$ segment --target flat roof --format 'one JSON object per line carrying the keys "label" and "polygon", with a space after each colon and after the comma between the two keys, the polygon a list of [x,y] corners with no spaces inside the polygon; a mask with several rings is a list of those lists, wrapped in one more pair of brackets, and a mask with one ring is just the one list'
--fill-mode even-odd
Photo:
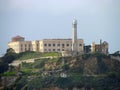
{"label": "flat roof", "polygon": [[[45,40],[73,40],[70,38],[66,39],[62,38],[64,39],[59,38],[57,39],[42,39]],[[84,40],[82,39],[76,39],[79,40]]]}

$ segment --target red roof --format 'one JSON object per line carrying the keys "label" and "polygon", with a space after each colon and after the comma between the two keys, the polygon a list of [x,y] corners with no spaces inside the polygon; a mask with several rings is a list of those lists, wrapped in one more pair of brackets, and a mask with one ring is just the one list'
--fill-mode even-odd
{"label": "red roof", "polygon": [[11,39],[20,38],[25,38],[23,37],[22,37],[18,35],[14,37]]}
{"label": "red roof", "polygon": [[15,41],[21,41],[22,40],[23,42],[24,38],[25,37],[22,37],[18,35],[18,36],[13,37],[12,39],[13,43]]}

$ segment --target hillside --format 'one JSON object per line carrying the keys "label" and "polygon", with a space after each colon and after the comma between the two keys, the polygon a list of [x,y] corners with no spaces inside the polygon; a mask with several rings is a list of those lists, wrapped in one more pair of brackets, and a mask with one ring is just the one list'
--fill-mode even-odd
{"label": "hillside", "polygon": [[[52,53],[52,54],[45,53],[44,56],[42,53],[42,56],[46,57],[51,55],[55,55],[58,57],[48,58],[37,58],[34,63],[23,63],[19,66],[17,68],[11,67],[9,70],[9,72],[5,72],[3,75],[3,77],[7,79],[11,79],[11,81],[6,80],[8,84],[7,86],[4,86],[9,89],[21,90],[27,90],[27,89],[31,90],[35,89],[40,90],[60,90],[60,88],[63,88],[63,90],[75,90],[78,88],[86,88],[89,90],[91,89],[96,90],[119,90],[120,88],[120,63],[118,60],[112,59],[111,59],[109,55],[107,56],[103,54],[98,53],[90,54],[86,54],[74,57],[61,57],[61,56],[57,54],[57,55]],[[28,57],[29,55],[27,54],[22,54],[24,55],[18,58]],[[5,82],[5,79],[3,79],[1,80]],[[30,57],[31,55],[32,57],[32,53],[30,53]],[[15,81],[12,80],[15,79]],[[41,55],[36,55],[39,56]]]}

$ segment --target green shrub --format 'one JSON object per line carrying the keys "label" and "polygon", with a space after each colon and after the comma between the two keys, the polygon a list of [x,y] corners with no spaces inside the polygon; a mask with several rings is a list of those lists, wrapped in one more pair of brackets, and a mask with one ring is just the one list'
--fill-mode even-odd
{"label": "green shrub", "polygon": [[55,56],[59,56],[59,53],[55,52],[46,52],[42,54],[42,57],[46,57],[50,56],[54,57]]}
{"label": "green shrub", "polygon": [[87,59],[90,57],[90,54],[83,54],[82,57],[82,59],[86,60]]}
{"label": "green shrub", "polygon": [[20,78],[17,82],[16,80],[15,87],[16,85],[15,90],[21,90],[21,88],[25,86],[27,83],[27,77],[24,77]]}
{"label": "green shrub", "polygon": [[16,72],[5,72],[1,75],[6,76],[15,76],[16,74]]}

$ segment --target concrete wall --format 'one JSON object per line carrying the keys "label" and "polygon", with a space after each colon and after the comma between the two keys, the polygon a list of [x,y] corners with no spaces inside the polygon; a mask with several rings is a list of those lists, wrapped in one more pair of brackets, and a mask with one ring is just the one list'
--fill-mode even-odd
{"label": "concrete wall", "polygon": [[[13,48],[17,54],[18,53],[27,51],[31,51],[46,52],[55,52],[68,51],[72,51],[72,40],[70,39],[43,39],[45,40],[33,41],[21,41],[13,42],[9,42],[8,45],[9,48]],[[84,50],[84,44],[83,46],[84,42],[82,39],[78,39],[77,42],[78,46],[77,44],[78,48],[77,46],[78,50],[78,52],[83,52]]]}

